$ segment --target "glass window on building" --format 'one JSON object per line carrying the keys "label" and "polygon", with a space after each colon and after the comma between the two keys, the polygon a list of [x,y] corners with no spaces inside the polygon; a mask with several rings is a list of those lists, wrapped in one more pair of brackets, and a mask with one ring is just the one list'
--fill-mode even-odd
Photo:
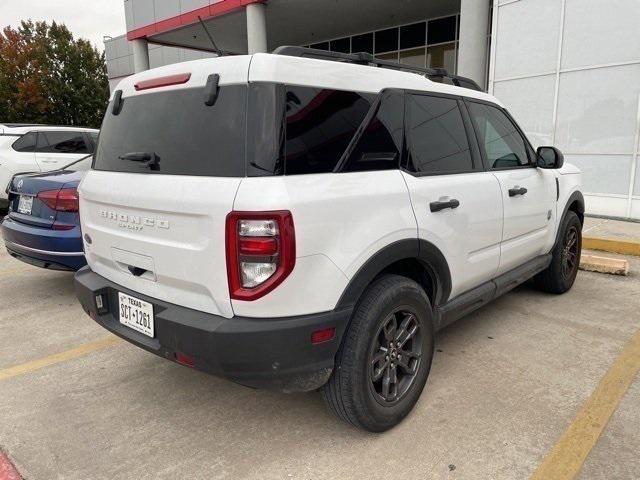
{"label": "glass window on building", "polygon": [[456,62],[456,43],[450,43],[433,46],[427,48],[427,66],[433,68],[443,68],[450,72],[455,72]]}
{"label": "glass window on building", "polygon": [[310,45],[310,47],[320,49],[346,53],[351,52],[365,52],[374,54],[377,58],[417,67],[444,68],[451,73],[457,72],[458,15],[451,16],[421,21],[402,26],[364,33],[348,37],[321,42]]}
{"label": "glass window on building", "polygon": [[424,68],[426,66],[425,59],[425,47],[420,48],[402,51],[400,53],[400,58],[399,60],[401,64]]}

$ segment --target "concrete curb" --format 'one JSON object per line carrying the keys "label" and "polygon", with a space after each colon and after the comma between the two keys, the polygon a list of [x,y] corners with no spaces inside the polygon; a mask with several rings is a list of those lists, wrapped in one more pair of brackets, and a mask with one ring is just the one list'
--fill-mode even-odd
{"label": "concrete curb", "polygon": [[628,255],[640,256],[640,239],[631,239],[623,240],[610,238],[593,237],[583,236],[582,247],[584,249],[605,251],[607,252]]}
{"label": "concrete curb", "polygon": [[579,269],[583,270],[601,273],[605,273],[615,275],[621,275],[625,276],[628,275],[629,269],[629,262],[625,259],[606,257],[582,253]]}

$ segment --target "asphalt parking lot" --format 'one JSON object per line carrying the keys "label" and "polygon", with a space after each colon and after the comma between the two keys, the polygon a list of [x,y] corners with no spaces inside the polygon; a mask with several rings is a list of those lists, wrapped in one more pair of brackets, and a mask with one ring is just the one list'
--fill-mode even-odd
{"label": "asphalt parking lot", "polygon": [[[525,479],[538,470],[553,449],[560,448],[558,458],[569,458],[589,440],[579,437],[561,447],[557,443],[570,426],[583,419],[583,408],[606,373],[615,384],[616,360],[640,328],[640,260],[630,257],[632,273],[628,278],[580,272],[574,290],[563,296],[544,295],[525,285],[438,334],[437,352],[426,389],[413,413],[398,427],[382,435],[362,433],[331,417],[317,394],[284,395],[248,389],[163,360],[112,337],[88,318],[75,300],[71,274],[37,269],[10,258],[0,243],[0,448],[10,456],[26,480],[71,479],[222,478],[291,479],[381,478],[428,479]],[[586,412],[590,428],[604,431],[583,464],[578,479],[640,479],[640,380],[637,376],[607,423],[595,412]]]}

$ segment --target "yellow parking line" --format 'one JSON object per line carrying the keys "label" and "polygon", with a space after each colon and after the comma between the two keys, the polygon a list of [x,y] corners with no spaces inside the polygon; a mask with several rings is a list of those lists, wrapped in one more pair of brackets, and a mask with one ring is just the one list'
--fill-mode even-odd
{"label": "yellow parking line", "polygon": [[35,371],[45,367],[69,360],[77,358],[92,352],[107,348],[122,342],[117,336],[111,336],[94,342],[87,343],[71,349],[46,357],[19,365],[0,370],[0,381]]}
{"label": "yellow parking line", "polygon": [[532,476],[530,480],[568,480],[576,477],[588,455],[597,442],[599,437],[640,369],[640,329],[625,346],[622,351],[589,398],[583,406],[574,420],[551,451],[547,454],[542,463]]}

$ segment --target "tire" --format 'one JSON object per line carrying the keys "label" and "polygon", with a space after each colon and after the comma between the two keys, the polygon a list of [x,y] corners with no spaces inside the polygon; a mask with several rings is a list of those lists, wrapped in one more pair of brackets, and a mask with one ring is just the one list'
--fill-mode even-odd
{"label": "tire", "polygon": [[548,268],[538,274],[534,278],[534,283],[540,290],[550,293],[561,294],[570,290],[574,283],[577,273],[580,260],[582,244],[582,225],[579,218],[576,213],[572,211],[568,211],[562,223],[560,232],[559,239],[552,252],[552,260]]}
{"label": "tire", "polygon": [[337,356],[333,373],[328,382],[322,388],[322,395],[329,409],[341,419],[357,427],[373,432],[380,432],[390,429],[404,419],[412,409],[419,398],[426,382],[431,366],[434,348],[434,337],[431,305],[425,292],[419,284],[405,277],[394,275],[384,275],[375,280],[365,291],[354,311],[351,322]]}

